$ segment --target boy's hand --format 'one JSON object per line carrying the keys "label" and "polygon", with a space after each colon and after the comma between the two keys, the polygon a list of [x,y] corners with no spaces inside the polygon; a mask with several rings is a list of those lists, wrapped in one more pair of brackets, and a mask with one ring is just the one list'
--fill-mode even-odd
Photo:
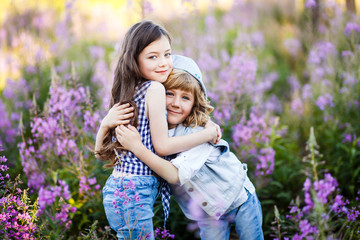
{"label": "boy's hand", "polygon": [[116,137],[119,143],[126,149],[134,153],[135,155],[136,150],[140,148],[139,147],[143,145],[141,141],[141,137],[139,133],[135,127],[131,125],[120,125],[115,128]]}
{"label": "boy's hand", "polygon": [[210,119],[206,124],[205,127],[205,129],[208,129],[212,131],[215,131],[214,136],[212,140],[212,143],[217,144],[220,140],[222,136],[222,133],[219,125],[215,123]]}
{"label": "boy's hand", "polygon": [[131,107],[129,103],[123,104],[121,106],[119,102],[112,107],[104,118],[101,123],[101,127],[108,129],[114,128],[119,125],[122,125],[127,124],[130,122],[130,118],[133,117],[134,113],[133,114],[134,109],[135,108]]}

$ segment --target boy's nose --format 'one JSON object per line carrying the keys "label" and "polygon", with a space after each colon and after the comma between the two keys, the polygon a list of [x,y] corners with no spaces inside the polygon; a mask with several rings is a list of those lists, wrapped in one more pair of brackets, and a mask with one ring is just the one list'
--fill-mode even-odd
{"label": "boy's nose", "polygon": [[172,106],[177,106],[178,107],[180,102],[178,97],[175,97],[173,100],[172,104],[174,105]]}

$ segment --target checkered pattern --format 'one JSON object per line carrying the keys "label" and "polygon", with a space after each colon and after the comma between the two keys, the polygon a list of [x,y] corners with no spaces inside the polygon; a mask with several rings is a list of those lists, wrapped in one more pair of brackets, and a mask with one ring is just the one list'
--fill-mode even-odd
{"label": "checkered pattern", "polygon": [[161,197],[164,214],[164,228],[166,224],[169,214],[170,210],[170,202],[171,190],[169,185],[165,180],[161,178],[160,181],[160,187]]}
{"label": "checkered pattern", "polygon": [[[152,143],[150,133],[149,121],[145,113],[145,96],[148,88],[151,84],[151,81],[147,81],[137,88],[136,93],[134,97],[134,100],[137,105],[138,109],[138,130],[141,136],[142,142],[147,148],[153,152],[155,152]],[[151,169],[135,156],[132,152],[128,152],[125,156],[122,157],[121,162],[117,161],[115,167],[116,171],[137,175],[151,175],[153,174]]]}
{"label": "checkered pattern", "polygon": [[[170,201],[171,191],[170,186],[167,181],[163,180],[165,179],[160,178],[160,190],[162,203],[164,214],[164,228],[169,215],[170,209]],[[169,161],[177,156],[174,153],[173,155],[165,156],[163,158]]]}
{"label": "checkered pattern", "polygon": [[[145,95],[149,86],[150,86],[151,82],[149,81],[142,84],[137,90],[135,95],[134,100],[137,105],[138,109],[138,122],[139,120],[138,129],[143,143],[147,148],[153,152],[155,152],[152,143],[150,133],[150,128],[148,119],[145,113]],[[123,156],[121,160],[121,165],[119,161],[117,161],[115,167],[116,171],[138,175],[151,175],[153,174],[151,169],[135,156],[132,152],[128,152],[127,155]],[[161,178],[160,181],[160,189],[162,202],[164,213],[164,227],[169,216],[170,206],[170,200],[171,192],[169,184],[165,180]]]}

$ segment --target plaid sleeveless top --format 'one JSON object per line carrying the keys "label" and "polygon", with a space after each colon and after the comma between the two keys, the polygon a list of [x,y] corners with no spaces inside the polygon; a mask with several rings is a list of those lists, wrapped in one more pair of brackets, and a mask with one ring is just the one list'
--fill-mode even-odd
{"label": "plaid sleeveless top", "polygon": [[[137,87],[135,95],[134,100],[137,105],[138,111],[138,130],[140,134],[142,142],[148,149],[155,153],[155,151],[151,140],[150,131],[149,121],[146,115],[145,110],[145,96],[148,88],[151,84],[151,81],[148,81]],[[131,152],[127,152],[125,155],[121,156],[121,163],[118,159],[114,167],[116,171],[126,173],[137,175],[152,175],[153,173],[151,169],[140,160]]]}

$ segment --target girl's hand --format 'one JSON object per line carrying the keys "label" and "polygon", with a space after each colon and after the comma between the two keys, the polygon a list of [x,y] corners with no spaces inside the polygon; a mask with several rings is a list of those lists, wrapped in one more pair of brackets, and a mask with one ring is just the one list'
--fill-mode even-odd
{"label": "girl's hand", "polygon": [[100,127],[107,129],[115,128],[116,126],[121,125],[127,124],[130,122],[130,118],[133,117],[134,113],[133,114],[134,109],[135,108],[131,107],[129,103],[123,104],[121,106],[119,102],[112,107],[102,121]]}
{"label": "girl's hand", "polygon": [[219,125],[215,123],[210,119],[207,123],[206,122],[205,129],[206,129],[212,132],[213,136],[214,136],[212,140],[212,143],[217,144],[220,140],[222,136],[222,133]]}
{"label": "girl's hand", "polygon": [[143,145],[142,143],[140,134],[134,126],[130,125],[124,126],[126,125],[120,125],[115,128],[116,140],[126,149],[134,153],[135,153],[139,146]]}

